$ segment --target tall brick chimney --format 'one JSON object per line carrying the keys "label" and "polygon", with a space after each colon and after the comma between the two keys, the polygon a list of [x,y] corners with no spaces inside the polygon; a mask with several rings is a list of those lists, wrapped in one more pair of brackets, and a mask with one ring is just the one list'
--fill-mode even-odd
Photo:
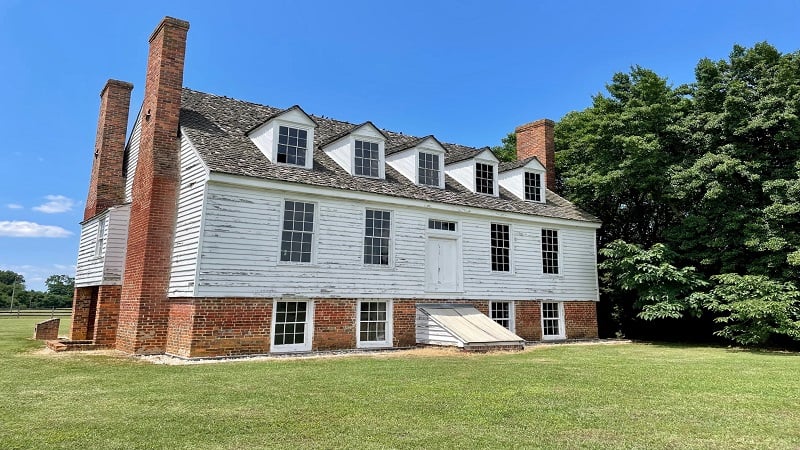
{"label": "tall brick chimney", "polygon": [[550,191],[555,191],[555,166],[554,121],[547,119],[542,119],[517,127],[515,131],[517,144],[517,159],[520,160],[534,156],[546,167],[545,185]]}
{"label": "tall brick chimney", "polygon": [[116,347],[125,352],[139,354],[159,354],[165,351],[169,309],[167,296],[176,216],[179,181],[179,121],[186,41],[189,23],[175,18],[165,17],[151,36],[143,104],[141,113],[142,121],[140,145],[133,185],[131,211]]}
{"label": "tall brick chimney", "polygon": [[104,211],[110,207],[124,203],[124,178],[122,173],[124,152],[131,93],[133,85],[126,82],[109,79],[100,94],[101,101],[96,138],[94,156],[89,189],[84,215],[84,221]]}

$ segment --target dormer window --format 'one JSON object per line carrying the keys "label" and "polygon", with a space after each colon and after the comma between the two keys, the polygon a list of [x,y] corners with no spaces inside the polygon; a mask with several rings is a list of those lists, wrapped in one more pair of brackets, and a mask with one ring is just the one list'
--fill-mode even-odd
{"label": "dormer window", "polygon": [[355,153],[354,170],[354,174],[358,176],[363,176],[380,178],[380,148],[379,143],[359,140],[356,139],[354,143]]}
{"label": "dormer window", "polygon": [[530,201],[539,202],[543,202],[542,174],[537,172],[524,172],[524,199]]}
{"label": "dormer window", "polygon": [[494,167],[493,165],[476,162],[475,167],[475,191],[478,193],[493,195],[495,194],[494,189]]}
{"label": "dormer window", "polygon": [[266,158],[273,163],[301,167],[307,169],[311,169],[313,165],[313,147],[316,122],[297,105],[274,115],[264,122],[248,131],[247,135]]}
{"label": "dormer window", "polygon": [[277,162],[301,166],[306,166],[306,156],[308,145],[308,134],[306,130],[285,126],[279,126],[279,131],[277,153]]}
{"label": "dormer window", "polygon": [[421,151],[420,150],[418,160],[418,181],[420,185],[432,186],[439,187],[441,174],[440,155],[435,153],[429,153]]}

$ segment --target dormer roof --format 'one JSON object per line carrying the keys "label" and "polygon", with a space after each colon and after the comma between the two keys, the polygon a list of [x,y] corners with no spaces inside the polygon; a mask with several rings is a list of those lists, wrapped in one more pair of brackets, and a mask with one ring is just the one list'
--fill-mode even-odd
{"label": "dormer roof", "polygon": [[330,144],[339,140],[340,139],[352,134],[357,134],[360,129],[367,127],[371,128],[385,139],[388,140],[387,134],[382,130],[377,127],[370,121],[367,121],[359,125],[356,125],[349,129],[345,129],[338,133],[328,137],[324,140],[319,142],[319,146],[323,148]]}
{"label": "dormer roof", "polygon": [[390,148],[387,144],[386,154],[389,155],[397,153],[416,147],[420,147],[426,145],[437,148],[444,152],[448,152],[446,148],[434,135],[429,135],[424,137],[407,140]]}
{"label": "dormer roof", "polygon": [[521,168],[527,168],[539,171],[545,171],[544,167],[538,159],[534,156],[521,160],[517,160],[508,162],[501,162],[499,166],[499,173],[501,173]]}
{"label": "dormer roof", "polygon": [[318,124],[314,118],[306,113],[299,105],[295,105],[282,110],[278,110],[266,118],[260,123],[252,127],[245,132],[245,134],[249,134],[253,131],[259,128],[274,119],[291,115],[291,113],[299,113],[303,118],[309,122],[309,125],[318,126]]}

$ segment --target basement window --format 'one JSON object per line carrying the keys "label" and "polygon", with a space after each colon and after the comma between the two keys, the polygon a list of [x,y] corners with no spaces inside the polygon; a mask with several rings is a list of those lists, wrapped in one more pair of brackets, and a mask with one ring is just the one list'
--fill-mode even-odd
{"label": "basement window", "polygon": [[500,325],[512,332],[514,331],[513,312],[513,302],[490,302],[490,318]]}
{"label": "basement window", "polygon": [[541,305],[542,335],[543,339],[565,339],[564,314],[562,302],[543,302]]}
{"label": "basement window", "polygon": [[365,300],[358,303],[358,314],[357,347],[361,348],[370,347],[392,347],[392,325],[391,302],[387,301]]}

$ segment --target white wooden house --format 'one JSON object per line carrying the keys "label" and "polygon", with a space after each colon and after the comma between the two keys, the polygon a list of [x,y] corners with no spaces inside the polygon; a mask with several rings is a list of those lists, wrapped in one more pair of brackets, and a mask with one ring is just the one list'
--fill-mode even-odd
{"label": "white wooden house", "polygon": [[[165,353],[188,357],[370,347],[403,347],[426,342],[417,331],[417,305],[466,304],[478,309],[521,340],[592,338],[597,336],[595,303],[598,299],[595,234],[600,222],[549,190],[548,169],[540,160],[553,162],[552,121],[538,121],[517,130],[532,139],[521,139],[520,161],[503,163],[489,150],[439,142],[434,136],[416,137],[386,130],[370,122],[356,124],[310,115],[298,106],[275,108],[178,87],[180,95],[176,144],[165,149],[145,148],[144,124],[152,119],[149,105],[144,104],[124,147],[121,159],[124,195],[117,205],[94,213],[82,225],[76,281],[76,317],[89,316],[73,327],[73,338],[91,339],[102,310],[98,286],[121,285],[114,326],[126,332],[154,322],[158,345],[120,345],[122,331],[105,343],[136,353]],[[165,215],[172,228],[164,253],[168,258],[156,314],[144,319],[146,295],[125,284],[127,272],[149,261],[131,262],[135,214]],[[173,151],[179,177],[175,182],[175,211],[137,208],[144,188],[137,189],[137,177],[147,177],[152,163],[140,164],[141,155]],[[156,31],[182,26],[168,17]],[[137,314],[134,325],[124,325],[131,310]],[[151,60],[148,67],[171,62]]]}

